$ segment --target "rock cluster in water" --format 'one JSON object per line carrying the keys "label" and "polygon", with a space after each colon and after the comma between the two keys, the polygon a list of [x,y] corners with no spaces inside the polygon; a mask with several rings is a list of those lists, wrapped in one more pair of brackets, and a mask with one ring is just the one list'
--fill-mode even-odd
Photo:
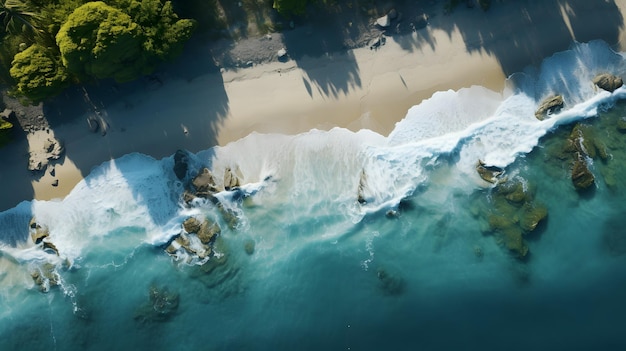
{"label": "rock cluster in water", "polygon": [[220,234],[221,230],[218,224],[208,219],[199,220],[194,217],[189,217],[182,223],[182,231],[170,240],[166,247],[165,251],[172,256],[180,257],[183,252],[189,257],[195,256],[201,259],[209,258],[212,253],[212,245],[216,237]]}
{"label": "rock cluster in water", "polygon": [[595,178],[589,167],[588,160],[598,158],[606,162],[609,156],[606,146],[602,143],[600,139],[596,138],[590,126],[578,123],[572,130],[564,148],[564,152],[571,155],[572,160],[571,173],[572,182],[577,190],[584,190],[590,188],[595,182]]}
{"label": "rock cluster in water", "polygon": [[[213,174],[207,167],[203,167],[198,173],[192,176],[189,175],[189,155],[184,151],[178,150],[174,156],[174,165],[173,170],[178,179],[184,182],[185,186],[185,190],[183,194],[183,200],[188,206],[195,198],[202,198],[207,199],[217,206],[226,222],[231,229],[235,228],[238,222],[236,214],[231,210],[224,206],[215,196],[215,194],[224,190],[229,191],[237,191],[241,185],[243,176],[239,168],[233,169],[226,167],[224,174],[223,188],[218,185]],[[191,177],[191,181],[187,180]]]}
{"label": "rock cluster in water", "polygon": [[488,226],[487,233],[495,236],[496,240],[511,252],[516,258],[523,259],[530,253],[525,237],[536,230],[539,224],[547,218],[548,212],[546,207],[534,201],[534,192],[531,186],[523,179],[516,179],[509,181],[501,179],[490,191],[487,197],[489,203],[481,215],[487,220]]}

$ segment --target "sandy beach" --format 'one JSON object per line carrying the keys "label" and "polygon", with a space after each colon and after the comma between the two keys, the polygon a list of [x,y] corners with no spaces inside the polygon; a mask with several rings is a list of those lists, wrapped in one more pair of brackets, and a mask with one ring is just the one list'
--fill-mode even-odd
{"label": "sandy beach", "polygon": [[[575,0],[569,1],[496,1],[489,12],[459,6],[452,14],[444,15],[441,4],[436,2],[428,16],[428,26],[414,32],[397,34],[387,33],[384,44],[376,49],[365,47],[335,52],[323,52],[313,57],[306,56],[252,65],[246,68],[223,68],[213,62],[210,44],[189,46],[183,56],[158,75],[158,81],[146,79],[108,93],[110,100],[93,99],[92,107],[82,101],[79,93],[70,92],[44,107],[51,129],[16,141],[0,150],[0,180],[4,185],[0,199],[0,210],[6,210],[25,200],[63,198],[96,165],[132,152],[140,152],[159,158],[171,155],[179,148],[194,152],[237,140],[253,132],[295,134],[314,129],[348,128],[355,131],[365,127],[387,136],[410,108],[438,91],[481,85],[497,92],[503,91],[506,77],[529,66],[540,64],[543,58],[567,49],[573,41],[604,40],[620,52],[626,48],[623,18],[626,8],[626,0],[602,1]],[[25,168],[35,138],[53,137],[63,141],[66,154],[50,169],[36,176]],[[90,131],[86,120],[96,110],[107,124],[106,133]],[[256,39],[277,42],[282,34],[274,33],[271,38]],[[307,41],[314,34],[303,32],[300,40]]]}

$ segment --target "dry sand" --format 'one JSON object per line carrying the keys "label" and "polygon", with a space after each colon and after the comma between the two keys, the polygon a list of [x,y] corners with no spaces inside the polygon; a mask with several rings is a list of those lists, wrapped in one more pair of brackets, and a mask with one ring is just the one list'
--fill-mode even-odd
{"label": "dry sand", "polygon": [[[602,39],[622,51],[626,40],[622,21],[626,0],[616,0],[618,21],[607,23],[606,18],[615,17],[614,8],[586,0],[566,1],[503,1],[495,3],[491,12],[461,7],[450,16],[438,15],[430,18],[428,27],[409,35],[388,37],[385,44],[376,50],[362,48],[320,57],[269,63],[243,69],[207,73],[187,80],[173,74],[165,78],[165,85],[127,95],[100,111],[110,126],[105,136],[88,132],[86,115],[52,127],[52,132],[65,143],[66,155],[55,167],[54,177],[47,172],[41,178],[33,177],[26,169],[27,141],[0,150],[3,167],[0,171],[3,193],[0,199],[0,210],[11,208],[21,200],[63,198],[95,165],[131,152],[140,152],[159,158],[173,154],[179,148],[197,151],[236,140],[252,132],[299,133],[315,128],[328,129],[337,126],[357,130],[366,127],[386,136],[409,109],[437,91],[480,85],[496,91],[503,90],[506,76],[531,64],[539,64],[544,57],[565,49],[575,40]],[[201,47],[197,60],[210,60]],[[58,186],[51,186],[55,179],[59,180]]]}

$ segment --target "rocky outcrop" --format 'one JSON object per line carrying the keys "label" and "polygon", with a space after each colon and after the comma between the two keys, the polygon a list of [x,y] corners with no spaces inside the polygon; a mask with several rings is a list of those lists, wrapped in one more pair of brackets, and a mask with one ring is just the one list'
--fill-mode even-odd
{"label": "rocky outcrop", "polygon": [[48,228],[44,225],[38,224],[35,218],[32,218],[29,223],[29,231],[32,242],[36,245],[41,245],[40,247],[45,251],[51,252],[59,256],[59,252],[57,248],[50,240],[50,234]]}
{"label": "rocky outcrop", "polygon": [[602,89],[607,91],[612,92],[619,88],[623,85],[623,81],[621,77],[617,76],[607,73],[602,73],[593,78],[593,83],[598,87]]}
{"label": "rocky outcrop", "polygon": [[490,183],[496,183],[500,181],[499,177],[505,172],[502,168],[493,166],[488,166],[481,160],[479,160],[476,166],[476,170],[481,178],[486,181]]}
{"label": "rocky outcrop", "polygon": [[389,15],[386,15],[379,17],[375,22],[376,25],[383,29],[384,29],[390,26],[391,22],[390,16]]}
{"label": "rocky outcrop", "polygon": [[213,243],[217,236],[221,233],[221,229],[218,224],[207,219],[201,221],[194,217],[190,217],[183,222],[181,233],[176,236],[166,245],[165,250],[170,256],[180,257],[184,252],[191,262],[196,257],[202,260],[210,256],[213,252]]}
{"label": "rocky outcrop", "polygon": [[[42,142],[44,143],[34,147],[29,153],[29,157],[28,170],[33,171],[42,171],[46,169],[48,165],[51,160],[58,160],[64,154],[64,149],[60,141],[54,138],[47,138]],[[44,133],[46,132],[40,131],[36,133]]]}
{"label": "rocky outcrop", "polygon": [[604,161],[608,161],[609,155],[606,146],[594,134],[591,127],[579,123],[574,126],[565,146],[564,151],[572,155],[571,177],[574,187],[578,190],[585,190],[591,187],[595,182],[595,178],[588,165],[587,159],[592,159],[599,158]]}
{"label": "rocky outcrop", "polygon": [[529,234],[535,231],[539,224],[547,218],[548,213],[546,207],[535,202],[533,188],[526,181],[519,179],[499,183],[489,191],[487,211],[482,214],[486,217],[489,228],[488,233],[493,234],[497,241],[500,243],[516,257],[523,260],[529,254],[529,248],[525,238]]}
{"label": "rocky outcrop", "polygon": [[[230,191],[238,191],[242,184],[243,176],[239,167],[232,168],[228,167],[224,169],[224,181],[223,186],[218,185],[215,176],[208,168],[204,167],[200,171],[189,183],[184,183],[185,190],[183,191],[182,198],[185,204],[191,205],[195,198],[199,198],[208,199],[218,208],[230,229],[235,229],[238,223],[238,218],[235,212],[226,205],[226,207],[214,194],[225,190]],[[179,179],[183,180],[187,179],[189,167],[186,154],[181,151],[175,155],[174,171]],[[236,194],[243,197],[248,196],[240,191]]]}
{"label": "rocky outcrop", "polygon": [[241,172],[238,167],[234,172],[230,167],[226,167],[225,169],[224,176],[224,186],[225,190],[229,191],[240,187],[241,185]]}
{"label": "rocky outcrop", "polygon": [[547,117],[552,114],[557,113],[562,109],[564,105],[564,101],[562,96],[556,95],[545,99],[539,106],[539,107],[535,113],[536,119],[543,120]]}
{"label": "rocky outcrop", "polygon": [[31,276],[34,282],[39,288],[43,292],[47,292],[53,287],[59,285],[60,277],[55,270],[56,267],[50,263],[44,263],[44,264],[36,268],[31,272]]}
{"label": "rocky outcrop", "polygon": [[174,156],[174,165],[173,170],[177,178],[182,181],[186,178],[189,167],[188,163],[189,159],[188,155],[185,151],[181,150],[177,150]]}
{"label": "rocky outcrop", "polygon": [[572,167],[571,174],[572,181],[574,185],[577,190],[583,190],[587,189],[595,183],[595,178],[592,172],[588,169],[587,163],[585,159],[581,153],[577,153]]}
{"label": "rocky outcrop", "polygon": [[218,189],[213,175],[209,169],[205,167],[200,172],[192,181],[192,184],[195,189],[195,192],[197,196],[203,197],[203,195],[218,192]]}

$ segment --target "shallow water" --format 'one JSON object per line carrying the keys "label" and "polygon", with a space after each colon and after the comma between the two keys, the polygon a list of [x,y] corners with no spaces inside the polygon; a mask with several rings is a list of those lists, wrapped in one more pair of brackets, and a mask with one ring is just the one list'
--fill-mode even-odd
{"label": "shallow water", "polygon": [[[253,134],[237,142],[189,156],[190,175],[208,166],[221,184],[225,168],[240,169],[243,185],[239,190],[221,192],[215,197],[238,218],[234,226],[214,202],[198,199],[186,206],[181,198],[185,185],[173,174],[174,156],[159,161],[137,153],[100,165],[61,202],[26,202],[0,214],[0,350],[208,349],[213,350],[335,349],[339,350],[544,349],[562,350],[622,349],[626,344],[623,328],[626,321],[626,264],[625,201],[626,136],[617,127],[626,110],[624,87],[612,93],[596,90],[589,81],[599,72],[625,75],[623,58],[601,42],[591,42],[546,59],[541,68],[512,76],[507,90],[500,95],[480,87],[440,93],[412,109],[388,138],[366,130],[356,133],[345,130],[314,131],[294,136]],[[217,222],[221,229],[209,261],[180,252],[176,259],[163,250],[181,230],[181,223],[190,216]],[[585,159],[596,179],[591,191],[576,191],[570,177],[571,155],[562,152],[576,122],[587,127],[586,140],[595,140],[597,155]],[[509,219],[514,230],[523,222],[526,207],[547,209],[547,217],[522,237],[527,254],[508,249],[505,232],[490,227],[495,215]],[[524,205],[499,197],[498,187],[482,180],[476,171],[476,161],[504,168],[505,184],[521,184],[529,200]],[[563,93],[566,106],[563,111],[539,122],[533,114],[540,100],[554,92]],[[33,243],[28,231],[31,217],[47,228],[59,255]],[[47,272],[58,284],[38,286],[31,277],[33,271]]]}

